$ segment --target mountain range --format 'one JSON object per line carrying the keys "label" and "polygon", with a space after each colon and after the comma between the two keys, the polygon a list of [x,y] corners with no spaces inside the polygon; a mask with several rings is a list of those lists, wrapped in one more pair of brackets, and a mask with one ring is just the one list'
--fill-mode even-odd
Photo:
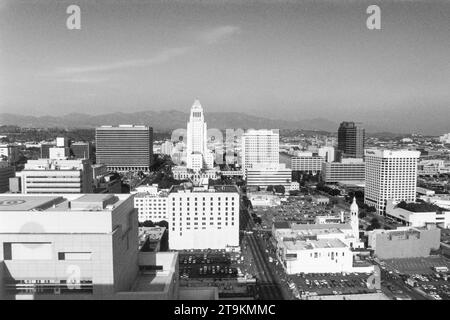
{"label": "mountain range", "polygon": [[[104,125],[113,125],[126,124],[147,125],[153,127],[155,131],[160,131],[171,130],[179,128],[185,128],[190,114],[179,111],[172,110],[170,111],[146,111],[130,113],[119,112],[97,115],[91,115],[79,113],[73,113],[62,116],[31,116],[6,113],[0,114],[0,125],[16,125],[22,127],[47,128],[53,127],[68,128],[92,128]],[[332,132],[337,130],[339,124],[323,118],[308,119],[296,121],[292,121],[260,117],[237,112],[208,112],[205,116],[209,128],[216,128],[220,129],[233,128],[240,128],[244,129],[253,128],[257,129],[266,128],[317,130],[331,131]]]}

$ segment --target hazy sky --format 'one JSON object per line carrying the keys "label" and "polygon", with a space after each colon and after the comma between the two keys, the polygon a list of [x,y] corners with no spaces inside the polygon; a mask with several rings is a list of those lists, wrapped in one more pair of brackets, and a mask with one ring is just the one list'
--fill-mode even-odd
{"label": "hazy sky", "polygon": [[[425,130],[444,129],[450,118],[450,0],[409,1],[307,0],[290,1],[184,0],[159,1],[113,0],[68,1],[58,0],[0,0],[0,111],[36,115],[58,115],[76,112],[97,114],[106,112],[174,109],[188,111],[195,98],[199,98],[206,111],[239,111],[264,116],[295,120],[320,117],[336,121],[348,119],[379,125],[383,128],[395,128],[399,121],[411,121],[411,126],[423,126]],[[366,7],[374,3],[381,7],[382,30],[374,31],[366,29]],[[67,30],[66,25],[66,7],[74,3],[81,7],[81,30]]]}

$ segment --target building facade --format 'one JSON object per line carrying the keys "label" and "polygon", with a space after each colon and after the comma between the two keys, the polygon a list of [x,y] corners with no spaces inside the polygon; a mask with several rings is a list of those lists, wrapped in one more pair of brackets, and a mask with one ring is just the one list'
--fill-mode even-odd
{"label": "building facade", "polygon": [[251,129],[244,133],[241,140],[242,146],[241,150],[242,154],[242,166],[245,175],[246,170],[256,165],[266,164],[270,166],[279,164],[279,134],[278,130],[255,130]]}
{"label": "building facade", "polygon": [[316,155],[310,152],[303,152],[291,158],[291,167],[292,171],[314,174],[320,173],[322,169],[322,165],[325,161],[324,157]]}
{"label": "building facade", "polygon": [[214,157],[207,147],[207,125],[204,118],[203,108],[198,100],[195,100],[190,112],[190,118],[187,124],[187,147],[186,154],[187,168],[195,171],[199,171],[203,169],[210,169],[213,167]]}
{"label": "building facade", "polygon": [[75,142],[71,144],[70,149],[71,157],[75,158],[76,159],[92,159],[93,154],[92,150],[92,146],[90,142]]}
{"label": "building facade", "polygon": [[342,159],[341,162],[326,162],[322,163],[322,169],[321,176],[322,180],[326,183],[337,183],[343,181],[365,181],[365,164],[363,159],[354,159],[348,158],[346,159]]}
{"label": "building facade", "polygon": [[15,177],[15,169],[12,165],[11,167],[7,162],[4,162],[0,161],[0,193],[3,193],[9,191],[9,179],[13,177]]}
{"label": "building facade", "polygon": [[52,159],[40,159],[38,160],[29,160],[25,165],[24,170],[16,173],[16,176],[20,178],[21,188],[21,193],[89,193],[93,192],[93,187],[92,170],[90,162],[84,159],[80,160]]}
{"label": "building facade", "polygon": [[437,250],[440,246],[440,229],[415,228],[405,227],[392,230],[387,230],[379,229],[368,232],[368,244],[374,251],[374,255],[381,259],[394,259],[407,258],[428,257],[432,250]]}
{"label": "building facade", "polygon": [[[0,264],[4,264],[1,276],[3,283],[3,298],[10,299],[177,299],[177,253],[143,253],[138,251],[138,228],[137,217],[133,204],[132,196],[125,194],[116,195],[84,194],[70,195],[26,195],[0,196]],[[155,272],[160,264],[161,273]]]}
{"label": "building facade", "polygon": [[246,178],[247,186],[255,186],[263,188],[267,188],[269,186],[273,186],[280,185],[284,186],[286,191],[290,190],[292,179],[292,169],[286,168],[284,164],[269,165],[265,164],[256,164],[249,168],[247,170]]}
{"label": "building facade", "polygon": [[135,194],[134,201],[134,206],[138,211],[138,221],[141,222],[150,221],[154,222],[165,221],[169,221],[168,202],[168,192],[163,190],[158,190],[158,185],[154,185],[150,186],[139,186],[131,193]]}
{"label": "building facade", "polygon": [[174,250],[197,249],[225,249],[228,247],[235,247],[239,246],[239,218],[240,198],[239,191],[236,186],[216,186],[208,189],[204,188],[184,188],[180,186],[175,186],[170,189],[167,203],[169,219],[169,249]]}
{"label": "building facade", "polygon": [[342,122],[338,129],[338,145],[337,149],[341,156],[341,158],[364,158],[364,153],[365,130],[361,123],[349,122]]}
{"label": "building facade", "polygon": [[375,208],[378,214],[386,214],[386,208],[387,200],[404,201],[414,202],[416,198],[417,172],[417,162],[420,155],[419,151],[399,150],[366,149],[365,152],[365,183],[364,200],[366,204]]}
{"label": "building facade", "polygon": [[147,172],[152,164],[153,152],[153,128],[145,126],[121,125],[117,127],[109,126],[103,126],[96,129],[96,162],[102,164],[106,164],[110,171],[124,172],[131,171],[142,171]]}

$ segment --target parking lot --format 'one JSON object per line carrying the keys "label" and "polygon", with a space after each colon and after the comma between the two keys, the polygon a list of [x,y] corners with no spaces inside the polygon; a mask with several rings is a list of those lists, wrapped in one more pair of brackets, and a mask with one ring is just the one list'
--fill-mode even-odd
{"label": "parking lot", "polygon": [[450,270],[450,260],[442,256],[429,256],[431,257],[418,258],[396,259],[384,260],[380,262],[380,267],[390,273],[397,274],[403,280],[404,284],[430,299],[441,300],[450,300],[450,276],[448,271],[444,272],[436,272],[434,268],[437,267],[446,267]]}
{"label": "parking lot", "polygon": [[450,260],[445,258],[441,256],[429,256],[431,257],[417,258],[391,259],[382,261],[382,266],[385,265],[388,269],[392,270],[396,270],[403,274],[429,274],[433,273],[433,267],[444,266],[450,268]]}
{"label": "parking lot", "polygon": [[298,291],[299,295],[333,295],[354,294],[375,293],[376,289],[369,289],[367,285],[368,274],[360,273],[337,273],[333,274],[301,274],[290,276],[291,282],[288,286],[294,291]]}
{"label": "parking lot", "polygon": [[204,278],[236,278],[238,274],[237,261],[237,255],[231,255],[230,253],[222,252],[194,252],[192,253],[180,253],[179,258],[179,270],[181,279]]}
{"label": "parking lot", "polygon": [[286,201],[283,201],[280,206],[268,207],[255,207],[251,212],[256,215],[261,217],[261,227],[264,229],[271,229],[273,222],[288,221],[308,223],[315,223],[315,217],[319,215],[334,215],[338,216],[341,209],[330,206],[316,204],[312,202],[310,196],[289,196]]}

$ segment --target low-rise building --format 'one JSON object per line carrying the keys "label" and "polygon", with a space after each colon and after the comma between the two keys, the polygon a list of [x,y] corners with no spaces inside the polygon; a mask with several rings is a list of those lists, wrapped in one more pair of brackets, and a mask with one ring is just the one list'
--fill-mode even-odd
{"label": "low-rise building", "polygon": [[173,186],[170,190],[168,197],[167,203],[169,223],[169,249],[174,250],[197,249],[224,249],[239,246],[239,218],[240,198],[239,189],[235,186],[216,186],[208,188],[198,187],[187,188],[182,186]]}
{"label": "low-rise building", "polygon": [[419,228],[404,227],[393,230],[388,230],[378,229],[368,232],[368,246],[373,249],[375,256],[381,259],[413,258],[418,257],[426,257],[430,255],[431,250],[437,250],[440,246],[440,229],[436,228],[429,229],[427,228]]}
{"label": "low-rise building", "polygon": [[291,167],[292,171],[296,171],[301,172],[314,174],[319,173],[322,169],[322,165],[325,161],[325,158],[321,156],[315,155],[311,152],[302,152],[291,158]]}
{"label": "low-rise building", "polygon": [[158,190],[158,185],[147,186],[139,186],[131,193],[135,194],[134,201],[134,206],[138,211],[138,218],[139,222],[151,221],[154,222],[165,221],[169,221],[168,200],[168,190]]}
{"label": "low-rise building", "polygon": [[20,177],[21,183],[21,193],[92,193],[93,189],[92,170],[90,162],[85,159],[74,160],[58,159],[41,159],[37,160],[28,160],[23,171],[16,172],[16,176]]}
{"label": "low-rise building", "polygon": [[286,168],[285,164],[276,164],[272,165],[266,164],[255,164],[251,168],[247,168],[246,175],[247,186],[255,186],[263,188],[270,186],[282,185],[285,189],[285,191],[289,191],[291,185],[292,179],[292,169]]}
{"label": "low-rise building", "polygon": [[272,207],[281,205],[281,200],[279,196],[275,195],[271,192],[253,192],[247,194],[248,198],[250,201],[252,205],[252,207]]}
{"label": "low-rise building", "polygon": [[345,158],[338,162],[324,162],[322,165],[321,179],[326,183],[337,183],[343,181],[364,181],[365,177],[365,164],[363,159],[355,158]]}
{"label": "low-rise building", "polygon": [[447,229],[450,225],[450,210],[445,209],[433,204],[425,202],[408,202],[388,201],[386,207],[386,215],[408,226],[417,227],[422,227],[428,224],[434,224]]}

